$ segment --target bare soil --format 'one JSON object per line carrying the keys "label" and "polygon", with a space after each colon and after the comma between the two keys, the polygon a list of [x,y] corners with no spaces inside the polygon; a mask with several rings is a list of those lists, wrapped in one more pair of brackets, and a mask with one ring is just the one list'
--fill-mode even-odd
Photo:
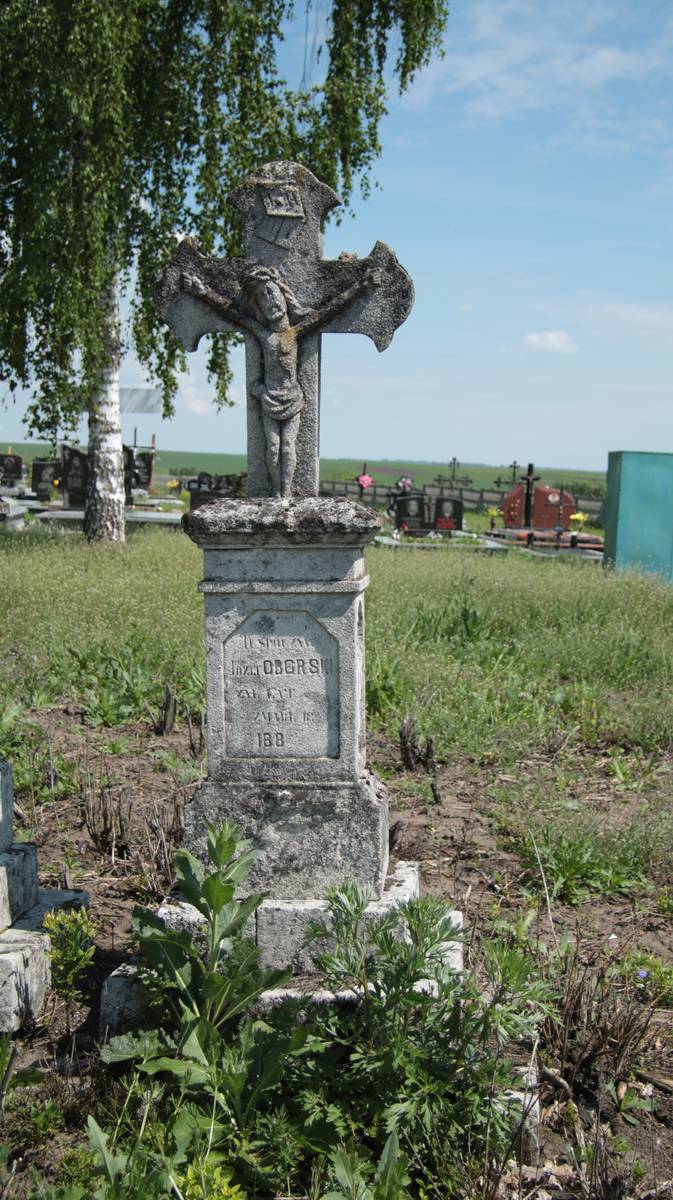
{"label": "bare soil", "polygon": [[[95,730],[85,725],[75,705],[35,713],[53,751],[77,766],[81,792],[65,801],[18,799],[16,824],[37,841],[41,885],[83,887],[90,893],[92,915],[98,927],[96,960],[88,981],[85,1000],[74,1015],[75,1040],[66,1037],[65,1014],[52,996],[41,1022],[23,1044],[21,1062],[53,1067],[70,1054],[69,1074],[76,1079],[83,1111],[96,1100],[98,1084],[88,1056],[95,1046],[97,997],[103,978],[128,955],[132,910],[137,903],[154,906],[171,887],[170,853],[179,838],[180,813],[198,783],[200,764],[194,735],[183,729],[160,737],[146,724]],[[467,760],[438,763],[434,774],[403,772],[397,742],[376,732],[369,738],[368,761],[384,775],[391,795],[391,837],[393,857],[419,861],[424,890],[447,897],[465,915],[467,959],[472,960],[474,934],[487,935],[495,921],[512,920],[528,906],[521,890],[525,872],[520,858],[502,845],[489,812],[489,790],[499,779],[497,768]],[[638,1096],[654,1101],[654,1112],[637,1112],[634,1125],[611,1105],[598,1113],[591,1087],[580,1078],[570,1091],[555,1083],[553,1060],[542,1088],[541,1172],[518,1173],[501,1183],[504,1194],[585,1195],[591,1150],[606,1179],[591,1194],[619,1197],[634,1195],[651,1200],[673,1194],[673,1158],[673,1041],[669,1011],[655,1011],[649,1033],[625,1080]],[[539,903],[535,926],[541,940],[553,945],[566,930],[579,946],[580,962],[596,967],[631,950],[644,949],[673,964],[673,918],[659,914],[654,899],[599,896],[576,908]],[[81,1137],[74,1126],[45,1137],[26,1137],[23,1167],[31,1162],[43,1170]],[[599,802],[618,821],[625,805],[624,795],[606,785]],[[581,1156],[582,1141],[587,1147],[583,1171],[572,1161],[571,1147]]]}

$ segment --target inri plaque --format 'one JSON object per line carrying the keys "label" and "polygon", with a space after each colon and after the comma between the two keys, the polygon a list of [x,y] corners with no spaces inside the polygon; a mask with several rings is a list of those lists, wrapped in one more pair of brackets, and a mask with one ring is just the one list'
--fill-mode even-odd
{"label": "inri plaque", "polygon": [[229,758],[304,758],[337,757],[339,752],[338,679],[338,643],[309,612],[290,612],[278,610],[260,610],[250,615],[224,643],[225,748]]}

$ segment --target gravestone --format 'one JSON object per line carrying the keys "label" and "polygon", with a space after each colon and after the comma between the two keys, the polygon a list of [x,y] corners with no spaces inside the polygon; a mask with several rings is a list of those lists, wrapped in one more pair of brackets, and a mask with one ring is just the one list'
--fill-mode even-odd
{"label": "gravestone", "polygon": [[13,454],[8,454],[4,455],[0,455],[0,485],[11,487],[15,487],[22,482],[23,472],[23,461],[21,456]]}
{"label": "gravestone", "polygon": [[396,496],[394,501],[395,521],[395,528],[408,533],[421,535],[427,532],[430,526],[426,509],[426,499],[423,493],[417,492],[408,492],[401,495]]}
{"label": "gravestone", "polygon": [[132,481],[132,487],[149,491],[152,485],[155,456],[154,452],[150,450],[146,451],[136,451],[134,447],[133,452]]}
{"label": "gravestone", "polygon": [[366,259],[346,254],[332,261],[321,258],[323,218],[340,201],[334,192],[297,163],[282,162],[263,165],[231,197],[243,223],[243,256],[226,260],[205,256],[192,239],[184,239],[164,271],[157,290],[160,312],[186,350],[195,350],[202,334],[226,329],[246,334],[248,430],[248,498],[212,500],[182,518],[185,531],[204,551],[205,577],[200,587],[205,599],[208,775],[185,812],[186,845],[205,857],[205,821],[233,820],[258,853],[246,888],[269,894],[257,915],[257,938],[265,964],[293,960],[296,969],[308,967],[301,952],[306,918],[323,902],[327,888],[351,880],[370,885],[375,901],[381,903],[388,865],[387,795],[379,779],[366,766],[365,743],[364,593],[367,586],[363,552],[378,530],[377,515],[353,500],[318,497],[319,370],[321,333],[364,333],[383,351],[414,302],[411,280],[389,248],[378,241]]}
{"label": "gravestone", "polygon": [[440,496],[435,499],[434,506],[434,528],[442,527],[457,530],[462,530],[463,526],[464,506],[462,500],[455,498]]}
{"label": "gravestone", "polygon": [[61,488],[64,506],[77,509],[84,508],[86,501],[86,497],[88,477],[88,454],[75,447],[63,446],[61,451],[62,461]]}
{"label": "gravestone", "polygon": [[39,1016],[50,980],[50,970],[48,957],[49,939],[43,928],[43,919],[48,912],[62,908],[79,908],[89,904],[87,892],[50,889],[40,889],[38,885],[36,848],[34,844],[13,841],[13,783],[11,765],[0,758],[0,1033],[14,1032]]}
{"label": "gravestone", "polygon": [[45,502],[50,499],[52,489],[56,480],[60,481],[62,464],[60,459],[47,459],[37,458],[32,461],[31,474],[31,488],[38,500]]}
{"label": "gravestone", "polygon": [[190,496],[190,511],[216,498],[237,497],[243,495],[247,476],[245,472],[234,474],[223,474],[215,475],[205,472],[201,472],[196,479],[187,480],[186,488]]}

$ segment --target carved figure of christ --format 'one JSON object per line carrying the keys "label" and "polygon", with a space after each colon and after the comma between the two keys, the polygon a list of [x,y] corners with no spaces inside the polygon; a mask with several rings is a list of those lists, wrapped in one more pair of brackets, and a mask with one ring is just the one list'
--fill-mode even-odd
{"label": "carved figure of christ", "polygon": [[278,496],[299,498],[319,495],[320,362],[321,340],[324,333],[358,333],[370,337],[379,351],[385,350],[413,305],[413,283],[391,249],[378,240],[366,258],[344,253],[336,259],[322,259],[322,229],[327,213],[341,202],[335,192],[299,163],[282,161],[263,164],[240,184],[229,199],[241,219],[243,255],[220,259],[203,253],[192,237],[185,237],[163,269],[157,283],[157,302],[160,314],[185,350],[195,351],[203,334],[242,331],[246,341],[248,496]]}
{"label": "carved figure of christ", "polygon": [[260,347],[264,375],[248,382],[249,393],[260,403],[266,446],[266,461],[275,497],[291,496],[297,460],[296,446],[304,397],[298,374],[298,347],[303,336],[316,333],[361,293],[382,283],[383,275],[379,268],[368,266],[355,282],[308,311],[302,309],[284,277],[276,268],[260,265],[249,270],[239,295],[232,299],[218,293],[195,274],[183,273],[180,278],[180,286],[184,292],[204,302],[231,326],[254,337]]}

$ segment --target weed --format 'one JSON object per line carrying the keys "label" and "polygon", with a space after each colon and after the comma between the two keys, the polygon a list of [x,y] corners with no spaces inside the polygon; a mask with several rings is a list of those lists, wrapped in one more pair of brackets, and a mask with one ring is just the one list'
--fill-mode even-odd
{"label": "weed", "polygon": [[73,1188],[79,1186],[85,1188],[91,1183],[95,1161],[94,1156],[91,1151],[83,1147],[76,1147],[66,1151],[60,1159],[56,1173],[56,1183],[64,1187]]}
{"label": "weed", "polygon": [[369,664],[366,680],[366,703],[369,716],[373,718],[385,719],[395,712],[401,700],[402,692],[400,666],[400,658],[388,659],[375,657]]}
{"label": "weed", "polygon": [[656,1106],[653,1100],[642,1096],[633,1088],[625,1084],[616,1086],[609,1080],[605,1085],[605,1090],[614,1103],[619,1114],[628,1124],[635,1125],[639,1123],[638,1113],[653,1112]]}
{"label": "weed", "polygon": [[644,952],[637,952],[626,956],[622,964],[622,973],[629,981],[637,994],[647,1003],[651,1003],[663,1008],[673,1008],[673,967],[664,963],[658,956]]}
{"label": "weed", "polygon": [[184,758],[178,755],[175,751],[159,749],[153,755],[156,765],[156,769],[166,772],[171,775],[175,782],[184,785],[198,781],[203,778],[203,767],[192,758]]}
{"label": "weed", "polygon": [[240,1187],[232,1182],[232,1173],[213,1161],[206,1160],[188,1165],[185,1171],[177,1175],[176,1182],[183,1200],[202,1200],[206,1197],[210,1200],[245,1200],[245,1196]]}
{"label": "weed", "polygon": [[628,845],[621,845],[621,855],[613,852],[619,848],[613,844],[611,855],[606,855],[605,848],[596,839],[581,831],[567,833],[546,825],[538,835],[528,832],[519,848],[531,881],[535,881],[540,888],[543,884],[542,873],[549,889],[551,898],[573,905],[582,903],[590,893],[629,894],[643,887],[646,880]]}
{"label": "weed", "polygon": [[102,750],[104,754],[111,755],[122,755],[128,753],[132,744],[131,739],[122,735],[110,739],[103,745]]}
{"label": "weed", "polygon": [[131,845],[131,820],[132,804],[120,793],[113,795],[110,777],[102,774],[86,785],[83,794],[84,821],[93,845],[102,855],[109,856],[113,864],[117,858],[122,859],[129,857]]}
{"label": "weed", "polygon": [[65,1003],[67,1031],[70,1035],[72,1007],[75,1001],[81,998],[78,986],[82,976],[92,961],[95,949],[92,940],[96,932],[96,927],[85,909],[73,910],[61,910],[46,914],[43,924],[50,938],[51,986],[55,993]]}
{"label": "weed", "polygon": [[658,913],[665,918],[673,920],[673,891],[667,887],[663,887],[659,892],[656,903]]}

